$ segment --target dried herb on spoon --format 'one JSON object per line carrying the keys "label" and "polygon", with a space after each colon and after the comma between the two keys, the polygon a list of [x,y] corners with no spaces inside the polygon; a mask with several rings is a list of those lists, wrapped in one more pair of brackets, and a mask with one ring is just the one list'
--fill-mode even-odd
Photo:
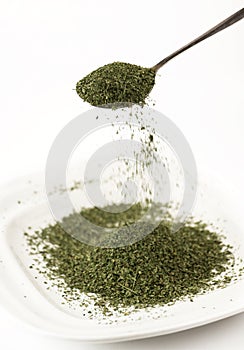
{"label": "dried herb on spoon", "polygon": [[114,63],[103,66],[92,72],[77,83],[76,90],[79,96],[85,101],[95,106],[100,106],[110,104],[127,102],[135,104],[144,103],[146,98],[154,86],[156,73],[155,70],[148,68],[144,68],[133,64],[118,62],[114,62]]}
{"label": "dried herb on spoon", "polygon": [[178,50],[168,56],[151,68],[144,68],[138,65],[126,63],[118,62],[111,63],[99,68],[77,82],[76,89],[78,95],[85,101],[95,106],[101,106],[105,105],[126,103],[135,104],[144,104],[147,97],[151,91],[155,83],[155,76],[158,70],[168,62],[183,52],[194,46],[202,41],[223,30],[240,20],[244,17],[244,9],[240,10],[203,34]]}

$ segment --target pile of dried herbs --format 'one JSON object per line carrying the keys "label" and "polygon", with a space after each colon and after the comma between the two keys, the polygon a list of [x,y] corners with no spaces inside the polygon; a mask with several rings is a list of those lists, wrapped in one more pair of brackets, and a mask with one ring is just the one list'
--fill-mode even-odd
{"label": "pile of dried herbs", "polygon": [[[79,293],[94,294],[96,305],[106,314],[106,305],[110,305],[115,310],[128,307],[141,308],[172,303],[185,297],[191,298],[195,295],[217,287],[222,287],[232,281],[233,273],[234,259],[231,246],[225,244],[222,237],[208,229],[205,225],[199,222],[186,224],[176,232],[171,231],[171,224],[169,220],[161,222],[153,232],[136,243],[119,248],[103,248],[89,246],[73,238],[62,229],[58,223],[33,233],[25,233],[30,252],[35,258],[36,263],[30,268],[36,268],[63,291],[63,296],[67,301],[80,298]],[[100,215],[96,208],[84,210],[84,215],[93,222],[106,227],[111,221],[110,214]],[[117,219],[113,216],[113,225],[124,226],[128,218],[125,213],[117,214]],[[134,218],[140,216],[140,206],[133,206]],[[71,226],[75,226],[75,215],[66,218]],[[85,224],[79,228],[80,232],[87,229]],[[39,267],[41,262],[45,262],[43,268]],[[138,228],[143,231],[143,222]]]}
{"label": "pile of dried herbs", "polygon": [[155,84],[155,77],[156,73],[153,69],[147,68],[132,64],[120,62],[113,62],[115,63],[108,64],[95,70],[79,81],[77,82],[76,87],[77,94],[85,101],[94,106],[99,106],[113,104],[129,103],[134,104],[143,104]]}

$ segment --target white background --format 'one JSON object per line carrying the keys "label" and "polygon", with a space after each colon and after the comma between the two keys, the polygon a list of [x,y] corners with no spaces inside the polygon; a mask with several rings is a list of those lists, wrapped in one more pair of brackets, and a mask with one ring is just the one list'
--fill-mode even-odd
{"label": "white background", "polygon": [[[148,0],[135,1],[83,0],[0,0],[0,88],[1,104],[0,149],[1,163],[0,182],[6,182],[18,176],[34,172],[44,168],[48,151],[55,136],[61,128],[73,118],[89,108],[74,92],[76,81],[99,66],[118,60],[150,67],[170,53],[242,7],[243,0],[170,0],[166,1]],[[178,125],[190,143],[200,169],[204,166],[218,174],[231,185],[237,186],[241,202],[244,194],[244,168],[243,164],[244,142],[244,115],[243,100],[244,74],[243,70],[244,54],[243,44],[244,20],[232,27],[183,54],[162,68],[152,95],[156,102],[155,108],[169,117]],[[218,349],[243,349],[244,337],[244,314],[217,323],[181,333],[148,340],[113,345],[89,346],[45,337],[32,333],[11,316],[0,305],[0,345],[1,349],[62,349],[160,349]]]}

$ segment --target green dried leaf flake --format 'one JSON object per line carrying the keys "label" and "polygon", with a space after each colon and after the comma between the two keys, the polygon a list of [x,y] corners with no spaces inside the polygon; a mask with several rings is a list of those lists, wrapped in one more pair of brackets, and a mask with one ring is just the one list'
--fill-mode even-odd
{"label": "green dried leaf flake", "polygon": [[113,62],[115,63],[108,64],[95,70],[79,81],[77,82],[76,87],[77,94],[85,101],[95,106],[101,106],[111,104],[119,104],[123,103],[136,104],[144,104],[146,98],[151,91],[155,83],[155,78],[156,72],[150,68],[144,68],[140,66],[132,64],[120,62]]}
{"label": "green dried leaf flake", "polygon": [[[224,243],[221,236],[210,230],[202,222],[186,224],[176,232],[171,231],[171,223],[162,219],[157,228],[141,240],[133,244],[118,248],[105,248],[89,246],[72,237],[62,229],[58,223],[33,233],[25,233],[30,251],[40,263],[35,262],[30,266],[38,268],[41,262],[44,262],[45,267],[42,271],[52,282],[64,291],[63,297],[68,301],[78,297],[79,293],[92,294],[96,304],[106,315],[108,304],[116,310],[133,307],[139,309],[152,306],[169,304],[186,297],[192,298],[196,295],[215,288],[221,288],[232,281],[235,275],[232,268],[235,260],[230,246]],[[90,208],[83,211],[84,216],[96,224],[106,227],[110,224],[124,226],[129,213],[111,214],[101,215],[97,208]],[[141,214],[141,206],[132,206],[131,218],[136,221]],[[75,215],[65,218],[73,228],[76,224]],[[88,230],[85,222],[78,229],[81,233]],[[142,222],[139,227],[141,231],[147,223]]]}

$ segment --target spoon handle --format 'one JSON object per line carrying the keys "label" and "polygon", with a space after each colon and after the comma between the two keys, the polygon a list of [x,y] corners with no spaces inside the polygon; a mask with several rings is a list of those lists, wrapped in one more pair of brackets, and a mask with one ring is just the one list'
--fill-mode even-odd
{"label": "spoon handle", "polygon": [[165,58],[154,66],[152,68],[153,70],[158,71],[162,66],[175,57],[181,53],[192,47],[197,44],[215,34],[230,26],[240,20],[244,17],[244,8],[242,8],[242,9],[235,13],[206,32],[200,36],[184,46],[170,55]]}

